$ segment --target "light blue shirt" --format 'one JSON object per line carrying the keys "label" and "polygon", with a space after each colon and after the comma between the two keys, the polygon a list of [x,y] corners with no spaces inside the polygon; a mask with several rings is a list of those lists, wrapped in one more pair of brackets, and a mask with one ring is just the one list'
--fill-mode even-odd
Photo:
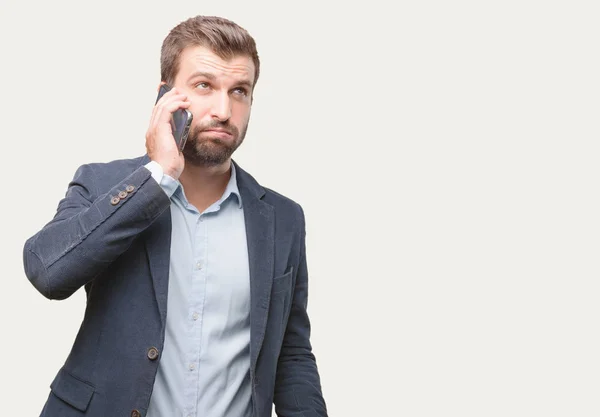
{"label": "light blue shirt", "polygon": [[251,417],[251,387],[249,371],[250,361],[249,347],[250,339],[250,294],[249,267],[244,215],[241,198],[237,185],[235,167],[232,162],[230,179],[221,198],[201,213],[189,203],[180,182],[165,174],[159,164],[151,160],[146,166],[171,200],[172,229],[165,341],[149,406],[147,417]]}

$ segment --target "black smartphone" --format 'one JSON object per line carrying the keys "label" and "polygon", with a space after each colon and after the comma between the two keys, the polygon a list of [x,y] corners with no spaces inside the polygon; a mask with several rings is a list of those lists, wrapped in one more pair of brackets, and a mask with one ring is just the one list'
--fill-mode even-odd
{"label": "black smartphone", "polygon": [[[191,112],[186,109],[179,109],[172,113],[171,121],[172,133],[179,150],[182,151],[186,143],[193,117]],[[156,102],[167,92],[172,88],[166,84],[161,84]]]}

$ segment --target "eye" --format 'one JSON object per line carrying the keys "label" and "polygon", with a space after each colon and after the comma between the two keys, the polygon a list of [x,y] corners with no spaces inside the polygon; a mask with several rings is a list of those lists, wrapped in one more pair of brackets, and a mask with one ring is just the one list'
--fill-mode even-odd
{"label": "eye", "polygon": [[211,86],[206,82],[198,82],[200,83],[196,84],[196,88],[198,88],[204,90],[209,88]]}
{"label": "eye", "polygon": [[246,96],[248,95],[248,92],[246,88],[240,87],[238,87],[233,90],[235,94],[237,94],[245,97]]}

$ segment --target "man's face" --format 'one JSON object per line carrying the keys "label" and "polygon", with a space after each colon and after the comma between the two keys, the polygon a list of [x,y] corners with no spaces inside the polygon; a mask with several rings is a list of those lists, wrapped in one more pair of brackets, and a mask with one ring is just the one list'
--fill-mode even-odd
{"label": "man's face", "polygon": [[199,166],[213,166],[225,163],[244,140],[250,116],[255,65],[250,56],[238,56],[226,61],[214,54],[210,49],[200,46],[191,46],[184,49],[181,54],[179,71],[173,83],[177,90],[187,95],[191,104],[188,109],[194,115],[188,139],[183,151],[187,163]]}

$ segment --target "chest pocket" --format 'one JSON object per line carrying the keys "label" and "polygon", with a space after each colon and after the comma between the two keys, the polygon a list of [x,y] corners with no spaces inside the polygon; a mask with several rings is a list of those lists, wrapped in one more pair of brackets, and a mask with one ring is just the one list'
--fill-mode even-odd
{"label": "chest pocket", "polygon": [[288,293],[291,292],[291,288],[292,278],[294,268],[291,266],[289,271],[282,275],[273,279],[272,290],[272,296],[278,295],[287,291]]}
{"label": "chest pocket", "polygon": [[281,276],[274,278],[272,286],[271,302],[269,314],[271,323],[274,327],[272,329],[274,335],[278,335],[282,339],[286,328],[291,303],[293,276],[293,267],[290,267],[290,270]]}

